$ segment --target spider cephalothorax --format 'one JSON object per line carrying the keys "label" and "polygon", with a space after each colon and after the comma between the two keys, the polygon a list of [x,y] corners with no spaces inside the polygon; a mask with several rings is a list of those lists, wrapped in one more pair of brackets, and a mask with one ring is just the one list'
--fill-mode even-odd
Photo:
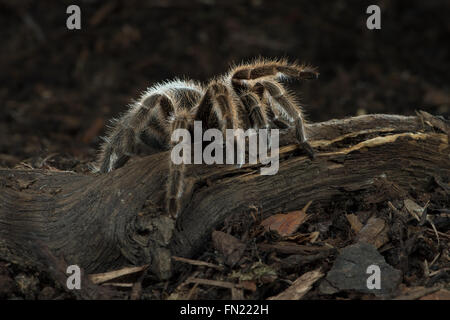
{"label": "spider cephalothorax", "polygon": [[[137,146],[141,143],[163,150],[172,148],[171,136],[175,129],[191,129],[194,121],[201,121],[204,129],[216,128],[225,133],[225,129],[241,129],[284,128],[295,125],[297,139],[311,158],[315,154],[306,139],[302,110],[294,96],[285,89],[281,82],[285,78],[310,79],[319,76],[314,68],[281,60],[266,60],[260,59],[253,62],[232,67],[228,73],[213,80],[206,85],[189,80],[175,80],[156,85],[147,90],[135,104],[121,117],[115,121],[102,146],[97,171],[105,173],[122,166],[137,150]],[[166,192],[166,208],[168,213],[176,217],[179,210],[179,201],[183,193],[184,165],[175,165],[169,158],[170,166]]]}

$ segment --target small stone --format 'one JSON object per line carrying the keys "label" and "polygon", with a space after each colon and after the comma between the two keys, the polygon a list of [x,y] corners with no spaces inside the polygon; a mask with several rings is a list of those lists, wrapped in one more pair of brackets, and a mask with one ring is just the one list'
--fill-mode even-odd
{"label": "small stone", "polygon": [[[342,249],[340,254],[337,258],[332,268],[328,273],[325,280],[321,282],[320,289],[323,294],[330,294],[344,290],[352,290],[365,293],[371,293],[378,296],[383,295],[389,295],[393,293],[401,281],[402,276],[400,271],[387,264],[384,258],[373,245],[365,242],[360,242]],[[372,271],[368,272],[368,266],[374,266],[379,268],[380,272],[380,289],[375,288],[370,289],[368,283],[372,283],[368,278],[372,279],[376,273]]]}

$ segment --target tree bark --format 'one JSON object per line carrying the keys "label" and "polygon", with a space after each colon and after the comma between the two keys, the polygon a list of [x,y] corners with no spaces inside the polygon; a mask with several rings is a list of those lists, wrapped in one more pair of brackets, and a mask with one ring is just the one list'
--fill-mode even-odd
{"label": "tree bark", "polygon": [[295,133],[289,130],[280,136],[280,166],[277,174],[270,176],[259,175],[260,165],[245,165],[241,168],[229,165],[188,165],[182,211],[176,222],[164,213],[164,188],[168,172],[169,151],[131,160],[124,167],[107,174],[82,174],[61,171],[0,169],[0,259],[22,264],[41,263],[47,258],[43,252],[49,251],[56,257],[63,257],[67,264],[77,264],[88,272],[101,272],[129,265],[151,264],[151,268],[159,278],[167,278],[170,274],[171,255],[191,257],[200,251],[213,230],[232,214],[247,215],[252,206],[258,207],[264,216],[301,208],[310,200],[323,205],[346,198],[350,192],[373,193],[376,178],[385,177],[407,191],[413,189],[417,192],[425,190],[433,180],[449,183],[450,171],[449,144],[450,127],[447,121],[422,112],[418,116],[368,115],[307,125],[307,134],[316,153],[316,158],[312,160],[305,156],[295,143]]}

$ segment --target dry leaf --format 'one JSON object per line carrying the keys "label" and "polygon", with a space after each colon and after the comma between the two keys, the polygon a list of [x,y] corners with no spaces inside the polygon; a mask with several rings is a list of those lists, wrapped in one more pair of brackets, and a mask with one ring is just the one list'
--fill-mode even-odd
{"label": "dry leaf", "polygon": [[362,223],[361,223],[356,215],[352,214],[347,214],[346,217],[351,226],[352,230],[356,233],[358,233],[363,227]]}
{"label": "dry leaf", "polygon": [[366,224],[360,231],[357,236],[357,242],[365,242],[369,243],[373,245],[378,249],[379,248],[389,241],[388,232],[388,227],[383,219],[373,217],[368,220]]}
{"label": "dry leaf", "polygon": [[215,249],[222,253],[225,259],[225,263],[230,266],[234,266],[241,258],[245,250],[246,245],[236,238],[230,235],[220,231],[213,231],[212,236],[213,244]]}
{"label": "dry leaf", "polygon": [[420,206],[412,200],[410,199],[406,199],[405,201],[404,199],[404,204],[408,212],[418,221],[420,221],[420,217],[421,217],[424,210],[424,208]]}
{"label": "dry leaf", "polygon": [[284,214],[276,214],[267,218],[260,223],[268,231],[275,231],[282,236],[285,237],[292,235],[296,231],[300,225],[306,221],[310,217],[306,214],[307,208],[311,205],[312,201],[309,201],[303,209],[299,211],[295,211]]}

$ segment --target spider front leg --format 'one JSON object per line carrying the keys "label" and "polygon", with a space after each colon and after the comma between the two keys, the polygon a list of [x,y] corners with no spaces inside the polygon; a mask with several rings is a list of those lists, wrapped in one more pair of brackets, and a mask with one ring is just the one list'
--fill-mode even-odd
{"label": "spider front leg", "polygon": [[212,81],[208,86],[204,95],[196,108],[194,119],[197,121],[201,121],[204,129],[217,128],[221,131],[225,139],[224,146],[230,141],[227,138],[227,129],[235,129],[240,127],[240,124],[237,107],[227,87],[223,83],[216,81]]}
{"label": "spider front leg", "polygon": [[225,136],[226,132],[226,129],[233,129],[239,127],[237,111],[232,98],[228,89],[225,85],[217,81],[213,81],[208,86],[205,93],[196,109],[195,116],[195,120],[202,121],[205,128],[215,127],[216,123]]}
{"label": "spider front leg", "polygon": [[272,113],[275,117],[279,115],[287,120],[295,126],[295,134],[300,146],[308,155],[311,159],[315,159],[315,153],[307,139],[305,131],[305,123],[301,109],[293,100],[280,84],[274,81],[261,81],[254,86],[261,86],[256,90],[263,90],[268,93],[269,105],[272,109]]}
{"label": "spider front leg", "polygon": [[[166,189],[166,210],[171,217],[175,218],[179,215],[181,201],[184,191],[185,165],[186,155],[182,154],[184,158],[182,163],[178,164],[174,163],[174,159],[170,158],[169,163],[169,172]],[[170,122],[170,131],[172,135],[176,131],[174,130],[180,129],[189,130],[190,121],[191,121],[190,117],[187,112],[186,114],[182,114],[174,115]],[[171,140],[171,147],[173,148],[177,142]]]}

